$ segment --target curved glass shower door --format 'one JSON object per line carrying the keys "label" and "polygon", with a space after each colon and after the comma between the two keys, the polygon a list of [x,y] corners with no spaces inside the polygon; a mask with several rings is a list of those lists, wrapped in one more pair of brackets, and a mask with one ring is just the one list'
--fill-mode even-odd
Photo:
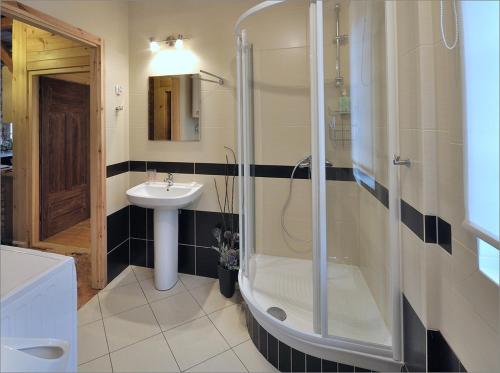
{"label": "curved glass shower door", "polygon": [[328,334],[390,347],[392,343],[392,316],[388,194],[389,155],[387,147],[388,142],[386,89],[385,13],[384,1],[370,0],[346,1],[326,0],[324,16],[325,50],[324,58],[325,74],[325,100],[327,127],[325,146],[327,158],[334,166],[327,171],[327,218],[328,236],[327,240],[328,292]]}
{"label": "curved glass shower door", "polygon": [[388,25],[386,11],[394,6],[381,0],[313,0],[309,1],[265,1],[246,12],[238,23],[238,74],[240,186],[240,223],[242,238],[242,274],[240,286],[250,308],[259,321],[323,348],[322,353],[327,360],[351,350],[361,359],[399,359],[400,339],[398,222],[397,175],[390,163],[395,118],[388,98],[393,94],[388,71],[395,71],[386,47],[393,24]]}
{"label": "curved glass shower door", "polygon": [[[245,21],[238,40],[241,60],[241,98],[242,102],[241,119],[245,124],[241,130],[243,144],[241,157],[245,160],[242,172],[245,176],[241,188],[244,206],[242,220],[246,263],[245,272],[250,283],[252,295],[264,313],[270,309],[281,310],[287,315],[283,322],[305,332],[313,333],[313,287],[311,199],[311,184],[308,159],[311,153],[310,96],[308,45],[307,37],[308,2],[286,2],[276,7],[268,9]],[[282,27],[276,27],[276,19],[287,18],[290,22]]]}

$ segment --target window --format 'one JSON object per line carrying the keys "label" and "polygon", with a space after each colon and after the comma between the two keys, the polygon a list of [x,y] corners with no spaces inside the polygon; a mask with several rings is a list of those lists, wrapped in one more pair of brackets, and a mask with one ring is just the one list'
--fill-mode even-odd
{"label": "window", "polygon": [[497,249],[486,242],[478,238],[477,248],[478,247],[479,268],[483,273],[485,275],[498,285],[500,281],[499,275],[500,269],[500,253]]}
{"label": "window", "polygon": [[462,29],[461,33],[464,83],[465,159],[466,168],[465,181],[466,224],[485,242],[478,245],[484,252],[487,242],[498,250],[499,246],[499,167],[499,39],[499,2],[493,1],[461,1],[462,17]]}

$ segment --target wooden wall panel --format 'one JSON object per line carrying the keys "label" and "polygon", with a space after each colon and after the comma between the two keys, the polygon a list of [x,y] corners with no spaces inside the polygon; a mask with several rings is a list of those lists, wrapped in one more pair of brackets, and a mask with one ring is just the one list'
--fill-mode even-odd
{"label": "wooden wall panel", "polygon": [[52,33],[30,26],[26,26],[26,66],[28,71],[65,68],[86,66],[90,66],[90,57],[91,47],[86,46],[79,42],[65,38],[59,35]]}
{"label": "wooden wall panel", "polygon": [[12,90],[13,112],[13,130],[14,134],[13,149],[13,168],[14,172],[13,187],[14,192],[13,213],[13,240],[15,244],[26,246],[29,244],[28,222],[29,217],[28,204],[29,189],[28,174],[27,170],[29,166],[30,150],[29,141],[30,137],[28,115],[27,88],[28,87],[26,63],[27,26],[19,21],[13,20],[13,27],[12,49],[13,61],[13,75]]}

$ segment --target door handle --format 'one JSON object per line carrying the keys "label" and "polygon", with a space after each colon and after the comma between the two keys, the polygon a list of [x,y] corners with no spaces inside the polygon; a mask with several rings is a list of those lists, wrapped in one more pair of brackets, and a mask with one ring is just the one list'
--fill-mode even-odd
{"label": "door handle", "polygon": [[403,165],[409,167],[411,166],[411,162],[410,159],[400,159],[402,158],[398,155],[394,155],[393,158],[393,165],[401,166]]}

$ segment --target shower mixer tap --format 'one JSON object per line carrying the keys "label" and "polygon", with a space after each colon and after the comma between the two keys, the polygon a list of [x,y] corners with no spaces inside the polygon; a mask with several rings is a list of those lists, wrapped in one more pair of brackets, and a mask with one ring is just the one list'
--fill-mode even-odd
{"label": "shower mixer tap", "polygon": [[[311,154],[303,159],[298,163],[298,168],[310,168],[311,166],[312,158]],[[326,160],[325,161],[325,166],[328,167],[333,167],[333,165],[330,161]]]}

